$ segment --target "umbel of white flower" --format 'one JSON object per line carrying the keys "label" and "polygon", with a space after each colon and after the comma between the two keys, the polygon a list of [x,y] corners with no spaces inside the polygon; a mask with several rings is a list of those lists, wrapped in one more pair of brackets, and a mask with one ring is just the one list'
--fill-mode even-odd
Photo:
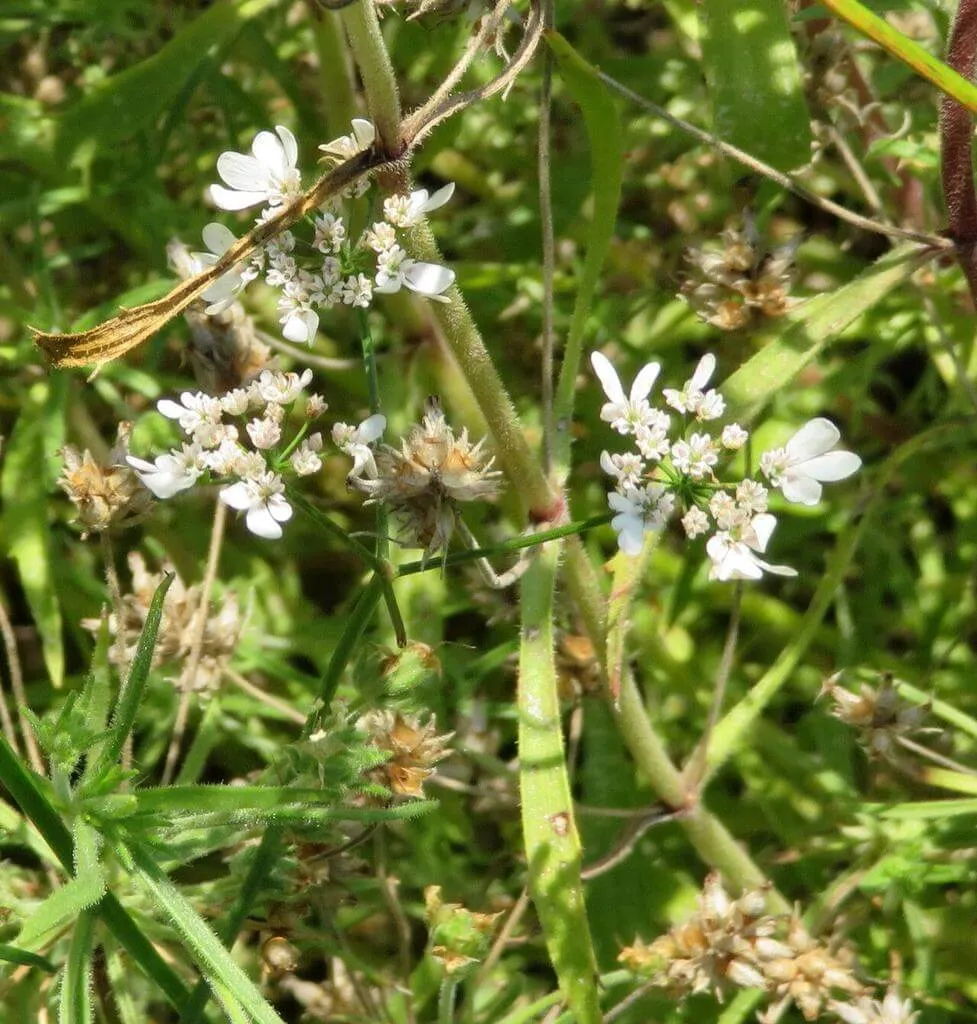
{"label": "umbel of white flower", "polygon": [[[431,194],[425,188],[384,198],[384,218],[356,236],[350,233],[345,203],[371,188],[365,178],[322,206],[309,238],[306,225],[283,231],[248,260],[226,272],[203,293],[209,315],[222,312],[251,280],[263,275],[266,285],[279,291],[278,310],[283,337],[296,343],[313,343],[323,311],[341,305],[369,309],[375,294],[390,294],[405,288],[427,299],[443,301],[456,276],[450,268],[412,259],[398,241],[398,231],[411,228],[450,200],[455,188],[451,182]],[[298,146],[287,127],[277,126],[274,133],[263,131],[255,136],[250,155],[231,151],[221,153],[216,166],[223,183],[209,187],[210,198],[221,210],[236,211],[262,206],[255,221],[260,224],[275,216],[281,206],[301,194],[301,177],[297,164]],[[331,161],[348,159],[372,144],[376,133],[369,121],[355,119],[350,133],[320,147]],[[212,222],[202,232],[206,251],[193,254],[196,270],[211,266],[238,240],[228,227]]]}
{"label": "umbel of white flower", "polygon": [[313,377],[310,369],[301,374],[266,370],[247,387],[235,389],[218,398],[201,392],[183,392],[178,401],[163,398],[157,406],[159,413],[177,423],[188,439],[183,445],[157,457],[153,462],[129,455],[127,461],[145,485],[157,498],[168,499],[205,479],[220,482],[219,501],[242,513],[249,531],[264,539],[279,539],[283,534],[283,526],[292,516],[292,508],[285,495],[285,481],[288,476],[303,477],[321,469],[322,434],[307,432],[309,424],[327,408],[318,394],[306,397],[301,423],[286,443],[286,427],[290,415]]}
{"label": "umbel of white flower", "polygon": [[[640,554],[646,534],[662,530],[678,509],[686,539],[706,536],[706,554],[710,561],[710,580],[758,580],[765,574],[796,576],[794,568],[769,562],[763,559],[778,520],[768,510],[768,492],[763,483],[751,477],[722,478],[718,474],[726,461],[748,441],[749,433],[737,423],[726,424],[716,436],[708,424],[723,416],[726,403],[717,389],[707,387],[717,366],[715,356],[706,354],[681,389],[663,389],[664,404],[681,419],[652,404],[651,396],[662,367],[655,361],[642,366],[627,393],[610,360],[596,351],[590,359],[607,399],[599,414],[620,436],[632,438],[633,450],[601,454],[601,467],[616,483],[607,500],[614,514],[611,522],[621,551],[630,556]],[[841,434],[827,419],[815,418],[800,429],[783,447],[766,452],[760,458],[760,473],[790,501],[813,506],[820,500],[823,483],[842,480],[854,474],[862,463],[855,454],[835,447]]]}

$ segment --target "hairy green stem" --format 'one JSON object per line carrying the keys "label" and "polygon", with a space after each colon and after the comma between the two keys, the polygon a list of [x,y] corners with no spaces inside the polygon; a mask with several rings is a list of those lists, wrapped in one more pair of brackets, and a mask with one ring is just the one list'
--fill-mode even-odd
{"label": "hairy green stem", "polygon": [[366,93],[370,116],[385,152],[392,155],[398,151],[401,113],[397,83],[382,35],[372,0],[358,0],[342,10],[341,17]]}
{"label": "hairy green stem", "polygon": [[342,29],[339,16],[336,12],[326,10],[315,0],[307,0],[314,28],[313,32],[322,94],[324,98],[325,117],[330,137],[336,137],[348,133],[350,120],[356,115],[356,105],[354,83],[347,51],[342,38]]}

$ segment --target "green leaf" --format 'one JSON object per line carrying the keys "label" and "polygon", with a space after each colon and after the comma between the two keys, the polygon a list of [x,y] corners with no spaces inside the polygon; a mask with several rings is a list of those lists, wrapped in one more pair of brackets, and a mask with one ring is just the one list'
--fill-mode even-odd
{"label": "green leaf", "polygon": [[35,953],[9,944],[0,944],[0,961],[4,961],[30,967],[35,967],[50,973],[58,971],[56,965],[46,958]]}
{"label": "green leaf", "polygon": [[106,892],[106,872],[99,867],[69,880],[63,887],[52,892],[26,922],[16,940],[18,945],[28,948],[42,944],[54,934],[74,921],[82,912],[98,903]]}
{"label": "green leaf", "polygon": [[29,390],[4,453],[0,483],[3,510],[2,519],[6,546],[15,564],[40,637],[45,664],[53,686],[60,687],[64,674],[64,660],[61,613],[51,567],[52,563],[49,492],[53,489],[57,453],[64,443],[65,375],[58,375],[33,385]]}
{"label": "green leaf", "polygon": [[923,781],[930,785],[956,792],[977,796],[977,775],[956,771],[931,767],[925,767],[921,773]]}
{"label": "green leaf", "polygon": [[856,0],[821,0],[824,6],[853,26],[858,32],[875,42],[893,56],[948,95],[977,114],[977,87],[940,60],[934,57],[919,45]]}
{"label": "green leaf", "polygon": [[224,946],[182,893],[147,852],[139,846],[120,846],[119,855],[123,861],[131,860],[135,878],[153,899],[158,911],[169,920],[180,936],[202,973],[211,985],[223,987],[219,993],[223,1000],[230,993],[251,1019],[259,1024],[284,1024],[281,1018],[265,1000],[256,986],[238,965]]}
{"label": "green leaf", "polygon": [[919,802],[909,802],[889,807],[882,810],[881,817],[893,820],[939,820],[959,815],[977,814],[977,799],[961,799],[957,800],[943,800]]}
{"label": "green leaf", "polygon": [[919,246],[903,245],[893,249],[856,279],[832,292],[807,300],[782,321],[785,325],[781,333],[731,375],[722,386],[730,417],[749,420],[777,392],[786,385],[833,340],[862,314],[912,275],[918,267]]}
{"label": "green leaf", "polygon": [[807,164],[811,157],[810,117],[804,99],[800,68],[782,0],[742,0],[736,4],[725,0],[701,0],[698,6],[701,29],[702,62],[713,104],[714,132],[721,138],[784,172]]}
{"label": "green leaf", "polygon": [[212,50],[224,44],[240,27],[243,22],[261,13],[271,5],[271,0],[221,0],[185,26],[154,55],[111,77],[61,115],[58,126],[58,149],[66,159],[84,142],[91,140],[104,149],[149,127],[171,106]]}
{"label": "green leaf", "polygon": [[93,1017],[91,995],[91,976],[95,915],[86,909],[79,915],[72,933],[65,969],[60,998],[58,1024],[91,1024]]}
{"label": "green leaf", "polygon": [[[566,87],[583,115],[590,148],[594,202],[593,216],[587,237],[585,261],[579,282],[571,323],[566,342],[554,406],[555,423],[568,425],[572,421],[576,383],[581,361],[583,340],[601,271],[612,241],[620,198],[624,163],[622,130],[618,111],[610,92],[597,76],[594,68],[582,59],[559,33],[549,32],[547,39]],[[570,429],[557,429],[556,462],[564,474],[568,471],[570,454]]]}
{"label": "green leaf", "polygon": [[114,766],[120,755],[126,738],[133,728],[151,667],[156,640],[161,620],[165,597],[174,577],[170,574],[165,576],[157,588],[150,605],[126,682],[123,686],[113,715],[109,734],[97,756],[91,775],[92,785]]}
{"label": "green leaf", "polygon": [[596,982],[596,960],[588,923],[581,876],[581,848],[575,820],[565,757],[559,699],[553,653],[553,595],[560,546],[552,544],[542,548],[524,577],[521,591],[522,621],[518,686],[520,791],[523,832],[532,898],[542,925],[552,964],[576,1024],[598,1024],[602,1019]]}

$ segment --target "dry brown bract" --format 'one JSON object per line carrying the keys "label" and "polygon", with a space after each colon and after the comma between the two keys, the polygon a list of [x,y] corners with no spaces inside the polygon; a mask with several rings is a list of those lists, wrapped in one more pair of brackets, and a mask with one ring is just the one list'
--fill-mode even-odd
{"label": "dry brown bract", "polygon": [[436,735],[436,723],[433,717],[423,726],[417,716],[402,716],[398,713],[385,710],[368,713],[361,722],[361,726],[368,734],[373,744],[391,755],[389,759],[371,773],[374,780],[401,796],[424,798],[423,782],[434,773],[434,766],[451,752],[446,746],[454,734]]}

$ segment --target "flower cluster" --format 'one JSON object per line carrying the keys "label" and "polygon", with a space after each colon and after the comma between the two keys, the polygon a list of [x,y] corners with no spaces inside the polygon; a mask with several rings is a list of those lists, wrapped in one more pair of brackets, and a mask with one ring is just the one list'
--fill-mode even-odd
{"label": "flower cluster", "polygon": [[790,308],[789,293],[794,281],[794,258],[796,243],[787,243],[768,252],[759,237],[752,220],[747,219],[744,229],[729,228],[723,234],[721,248],[691,249],[687,256],[692,272],[682,288],[682,295],[701,319],[722,330],[734,330],[746,326],[754,318],[773,318],[781,316]]}
{"label": "flower cluster", "polygon": [[[450,269],[410,258],[398,241],[398,230],[409,229],[450,200],[455,187],[451,183],[431,194],[425,188],[383,200],[383,218],[354,238],[346,205],[370,186],[362,182],[339,197],[324,204],[313,219],[296,231],[284,230],[248,259],[225,273],[204,292],[208,313],[215,314],[227,308],[248,283],[261,276],[267,285],[280,291],[278,311],[284,337],[293,342],[312,342],[318,328],[320,312],[341,305],[368,309],[375,294],[387,294],[406,289],[440,302],[456,277]],[[254,138],[251,155],[225,151],[218,159],[217,170],[224,184],[210,186],[210,199],[221,209],[232,212],[262,206],[256,222],[262,224],[301,193],[301,177],[297,165],[297,143],[289,129],[278,125],[274,134],[263,130]],[[352,134],[321,146],[328,159],[345,160],[374,143],[374,128],[368,121],[354,120]],[[229,228],[215,221],[203,229],[203,241],[207,251],[193,253],[198,269],[214,265],[238,240]]]}
{"label": "flower cluster", "polygon": [[869,999],[869,989],[855,976],[853,955],[811,937],[797,914],[774,916],[765,913],[765,893],[755,890],[734,900],[727,894],[718,875],[710,875],[705,882],[695,915],[648,945],[640,940],[622,950],[619,959],[628,969],[679,996],[711,991],[720,1001],[742,987],[764,991],[770,1001],[760,1020],[779,1020],[785,1008],[793,1002],[807,1021],[815,1020],[828,1009],[850,1024],[889,1024],[882,1012],[900,1011],[892,1017],[892,1024],[911,1024],[910,1003],[901,1003],[891,992],[881,1004]]}
{"label": "flower cluster", "polygon": [[432,397],[427,400],[423,422],[413,427],[402,441],[399,450],[386,444],[374,449],[369,446],[380,437],[385,426],[385,417],[374,415],[355,428],[346,424],[336,424],[333,429],[333,441],[355,461],[347,479],[350,486],[368,495],[369,501],[382,503],[389,507],[399,521],[406,542],[423,547],[428,555],[446,549],[456,525],[456,503],[492,499],[499,493],[501,473],[492,469],[494,459],[484,451],[484,440],[472,445],[465,429],[457,437],[446,421],[438,399]]}
{"label": "flower cluster", "polygon": [[177,422],[187,438],[183,445],[150,461],[129,455],[127,461],[156,498],[166,499],[210,477],[221,483],[220,500],[232,508],[245,513],[247,529],[258,536],[274,540],[282,536],[282,525],[292,517],[292,509],[284,494],[284,475],[306,476],[318,471],[321,465],[322,434],[308,432],[309,425],[326,410],[323,398],[314,394],[305,397],[303,422],[289,440],[285,440],[289,413],[312,379],[312,370],[297,373],[265,370],[246,387],[236,388],[218,398],[201,392],[183,392],[179,402],[164,398],[156,407],[164,416]]}
{"label": "flower cluster", "polygon": [[423,725],[416,716],[405,716],[388,710],[369,712],[359,723],[359,728],[367,734],[372,745],[389,754],[388,759],[371,773],[374,780],[399,796],[423,798],[423,782],[432,775],[438,762],[452,752],[446,747],[454,733],[438,735],[433,717]]}
{"label": "flower cluster", "polygon": [[[756,478],[721,481],[716,472],[721,460],[742,448],[750,434],[739,425],[731,422],[715,433],[707,424],[716,422],[725,414],[725,402],[718,390],[707,387],[717,364],[714,355],[705,355],[681,389],[663,389],[665,408],[655,407],[648,400],[661,368],[657,362],[643,366],[627,395],[614,368],[606,357],[595,351],[590,359],[608,400],[601,409],[600,417],[618,433],[633,440],[633,449],[623,453],[602,452],[601,467],[617,482],[608,502],[616,514],[611,522],[623,553],[639,554],[646,533],[659,530],[681,510],[681,524],[689,540],[710,533],[705,549],[711,562],[710,580],[760,579],[764,572],[788,576],[797,575],[794,569],[762,560],[777,521],[768,511],[769,487]],[[759,472],[790,501],[812,506],[820,500],[822,483],[847,478],[862,465],[858,456],[834,448],[841,434],[828,420],[819,417],[808,422],[783,447],[762,453]]]}

